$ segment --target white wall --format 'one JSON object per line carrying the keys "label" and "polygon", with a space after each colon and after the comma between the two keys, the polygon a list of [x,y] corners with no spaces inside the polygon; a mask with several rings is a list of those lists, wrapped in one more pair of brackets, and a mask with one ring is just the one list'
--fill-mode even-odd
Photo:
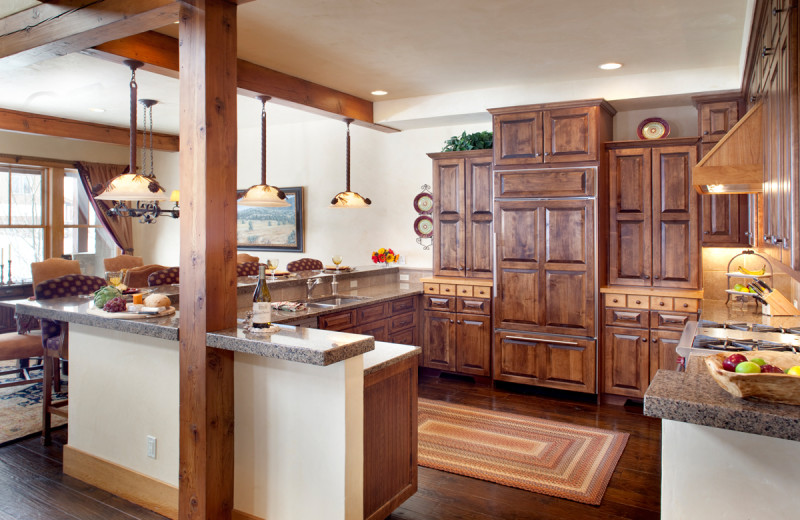
{"label": "white wall", "polygon": [[697,109],[691,105],[685,106],[673,106],[639,110],[621,111],[614,116],[614,140],[638,140],[637,129],[639,124],[645,119],[655,117],[661,118],[667,121],[670,127],[669,137],[684,137],[699,136]]}

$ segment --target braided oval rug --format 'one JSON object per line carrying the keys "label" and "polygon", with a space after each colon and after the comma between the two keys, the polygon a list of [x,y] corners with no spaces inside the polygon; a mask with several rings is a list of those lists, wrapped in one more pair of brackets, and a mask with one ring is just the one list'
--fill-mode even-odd
{"label": "braided oval rug", "polygon": [[420,398],[418,406],[419,424],[419,465],[588,504],[599,505],[629,436],[625,433],[540,419]]}

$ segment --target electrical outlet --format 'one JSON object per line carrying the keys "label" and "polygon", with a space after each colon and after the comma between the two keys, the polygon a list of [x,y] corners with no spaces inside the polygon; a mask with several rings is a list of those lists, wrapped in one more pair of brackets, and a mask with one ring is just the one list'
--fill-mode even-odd
{"label": "electrical outlet", "polygon": [[358,287],[358,283],[357,280],[351,280],[350,283],[350,288],[356,288]]}
{"label": "electrical outlet", "polygon": [[146,437],[147,443],[147,456],[154,459],[156,458],[157,440],[155,436],[149,435]]}
{"label": "electrical outlet", "polygon": [[399,280],[404,281],[408,281],[409,279],[409,275],[407,274],[400,274],[399,276]]}

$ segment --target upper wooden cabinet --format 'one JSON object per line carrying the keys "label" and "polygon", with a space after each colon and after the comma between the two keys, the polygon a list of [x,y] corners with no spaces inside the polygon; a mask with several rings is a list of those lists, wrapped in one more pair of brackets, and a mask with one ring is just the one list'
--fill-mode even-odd
{"label": "upper wooden cabinet", "polygon": [[601,136],[610,135],[610,122],[615,110],[604,100],[588,100],[578,102],[520,106],[494,109],[488,111],[493,114],[494,142],[494,167],[516,167],[527,165],[537,165],[545,163],[562,163],[592,161],[598,160],[602,144]]}
{"label": "upper wooden cabinet", "polygon": [[697,138],[647,140],[606,143],[609,150],[609,284],[616,285],[693,288],[699,288],[701,268],[697,205],[697,194],[692,184],[691,170],[697,159]]}
{"label": "upper wooden cabinet", "polygon": [[492,196],[492,149],[461,152],[432,153],[428,154],[433,160],[433,170],[434,272],[435,276],[492,278],[492,235],[493,231]]}

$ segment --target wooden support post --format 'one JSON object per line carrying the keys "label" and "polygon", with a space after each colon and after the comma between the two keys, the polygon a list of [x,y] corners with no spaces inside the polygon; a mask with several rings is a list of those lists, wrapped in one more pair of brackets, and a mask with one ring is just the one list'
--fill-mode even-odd
{"label": "wooden support post", "polygon": [[236,105],[236,5],[226,0],[192,0],[186,2],[181,12],[180,83],[180,176],[181,202],[180,235],[181,304],[180,335],[180,424],[179,519],[231,519],[233,501],[233,352],[207,348],[205,340],[206,332],[236,326],[236,273],[235,269],[237,140]]}

